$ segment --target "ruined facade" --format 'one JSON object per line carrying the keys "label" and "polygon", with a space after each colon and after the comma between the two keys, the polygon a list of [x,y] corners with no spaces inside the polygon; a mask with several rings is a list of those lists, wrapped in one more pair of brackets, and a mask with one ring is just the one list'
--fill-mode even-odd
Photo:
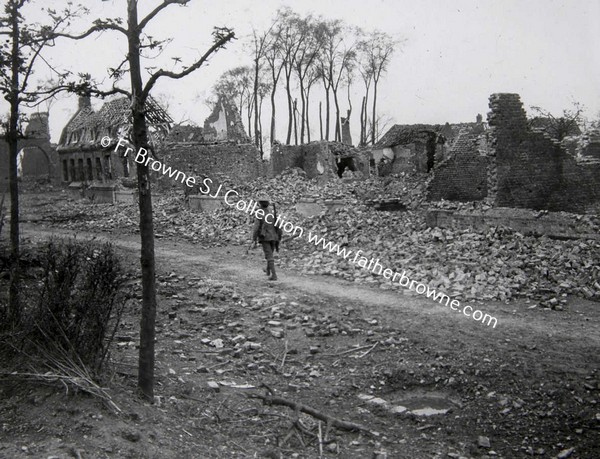
{"label": "ruined facade", "polygon": [[473,201],[485,199],[495,206],[578,212],[584,212],[600,202],[600,159],[595,157],[597,144],[590,142],[575,155],[568,152],[563,145],[545,132],[531,127],[518,94],[503,94],[490,95],[488,121],[490,132],[471,136],[464,152],[453,155],[437,170],[429,186],[429,198],[433,200],[445,199]]}
{"label": "ruined facade", "polygon": [[[126,96],[106,102],[97,113],[92,109],[90,97],[80,97],[77,111],[62,130],[58,150],[62,182],[76,187],[84,184],[113,184],[118,177],[129,177],[132,172],[134,165],[132,156],[124,157],[122,152],[114,153],[114,143],[120,138],[128,138],[132,126],[130,101]],[[172,119],[153,99],[147,101],[146,117],[149,128],[149,134],[151,142],[164,137],[171,127]],[[102,146],[100,142],[105,135],[112,139],[113,145],[107,148]]]}
{"label": "ruined facade", "polygon": [[227,141],[237,143],[249,143],[250,139],[246,133],[243,125],[239,111],[232,101],[220,96],[211,114],[205,121],[203,131],[204,142],[218,142]]}
{"label": "ruined facade", "polygon": [[429,185],[428,195],[430,200],[475,201],[482,200],[487,196],[489,137],[485,126],[478,116],[478,122],[473,124],[447,125],[451,129],[459,128],[453,139],[449,141],[448,151],[446,159],[439,163],[435,169],[433,179]]}
{"label": "ruined facade", "polygon": [[446,137],[442,133],[442,127],[438,125],[395,125],[373,146],[372,155],[374,163],[377,168],[379,175],[419,172],[424,173],[430,172],[438,162],[444,158]]}
{"label": "ruined facade", "polygon": [[270,176],[276,176],[288,168],[296,167],[304,170],[309,178],[319,178],[325,180],[341,176],[347,170],[354,172],[360,172],[363,177],[367,177],[369,173],[369,160],[365,153],[341,143],[326,141],[315,141],[307,144],[294,146],[288,145],[274,144],[271,152],[270,163]]}
{"label": "ruined facade", "polygon": [[[227,180],[237,183],[245,183],[261,176],[266,175],[267,163],[263,162],[259,150],[252,144],[221,143],[213,144],[208,144],[204,141],[172,141],[169,136],[161,147],[161,156],[165,163],[174,168],[200,178],[207,177],[211,178],[215,183]],[[162,177],[165,186],[169,188],[177,184],[170,179]]]}
{"label": "ruined facade", "polygon": [[[266,174],[267,164],[262,161],[260,152],[252,143],[245,131],[238,111],[234,103],[224,97],[220,97],[211,114],[206,119],[203,127],[178,125],[173,127],[161,146],[161,156],[167,164],[175,168],[200,178],[208,177],[217,182],[228,180],[237,183],[244,183]],[[176,185],[170,180],[163,180],[159,177],[159,183],[164,182],[164,187],[170,187]]]}
{"label": "ruined facade", "polygon": [[[34,113],[30,115],[28,124],[25,130],[25,138],[18,141],[18,155],[17,159],[18,175],[21,179],[46,179],[54,181],[57,175],[57,167],[58,159],[55,146],[50,143],[49,120],[49,114],[45,112],[43,113]],[[9,177],[9,157],[8,144],[4,141],[0,141],[0,188],[5,190],[8,189]]]}

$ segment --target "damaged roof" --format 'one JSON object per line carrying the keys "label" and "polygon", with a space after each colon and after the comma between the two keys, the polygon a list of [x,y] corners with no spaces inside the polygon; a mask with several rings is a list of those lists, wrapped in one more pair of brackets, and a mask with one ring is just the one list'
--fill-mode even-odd
{"label": "damaged roof", "polygon": [[[128,128],[132,126],[131,113],[131,104],[128,97],[121,97],[105,102],[103,106],[96,112],[89,106],[84,106],[80,108],[63,129],[59,142],[61,145],[66,144],[71,134],[78,131],[98,131],[107,132],[115,128],[123,127]],[[168,131],[174,120],[168,114],[153,98],[149,97],[146,103],[146,119],[149,126],[161,131]]]}
{"label": "damaged roof", "polygon": [[388,148],[398,145],[403,145],[411,143],[418,139],[421,133],[435,133],[436,135],[440,135],[443,127],[439,125],[428,125],[424,124],[406,125],[401,125],[397,124],[391,127],[386,134],[373,146],[377,149]]}

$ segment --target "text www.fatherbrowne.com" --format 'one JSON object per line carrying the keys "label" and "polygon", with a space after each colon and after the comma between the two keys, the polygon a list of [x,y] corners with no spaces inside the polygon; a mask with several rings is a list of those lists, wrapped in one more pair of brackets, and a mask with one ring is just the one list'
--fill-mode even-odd
{"label": "text www.fatherbrowne.com", "polygon": [[462,306],[458,300],[452,299],[446,294],[409,278],[404,270],[400,273],[384,267],[380,264],[380,259],[368,259],[360,254],[363,252],[360,249],[351,256],[353,252],[346,247],[341,247],[337,244],[333,244],[331,241],[327,242],[324,238],[314,235],[309,230],[308,237],[308,241],[338,256],[350,261],[362,268],[369,270],[374,274],[383,275],[384,278],[391,279],[392,283],[397,282],[402,287],[408,288],[417,292],[418,294],[425,295],[433,300],[450,307],[452,310],[461,312],[466,316],[471,318],[484,324],[495,328],[497,324],[497,319],[479,310],[475,310],[469,305]]}
{"label": "text www.fatherbrowne.com", "polygon": [[[362,255],[362,250],[353,251],[326,240],[318,235],[308,231],[307,238],[309,243],[328,251],[364,269],[370,270],[374,274],[381,275],[393,283],[398,282],[399,286],[412,290],[452,309],[488,326],[496,327],[498,319],[466,305],[463,307],[458,300],[452,299],[446,294],[409,278],[404,270],[400,273],[383,267],[379,259],[368,259]],[[306,234],[303,228],[286,220],[284,216],[276,216],[261,209],[257,202],[251,199],[247,201],[240,199],[235,199],[240,195],[234,190],[223,191],[223,184],[215,191],[210,189],[214,182],[209,178],[205,178],[200,189],[201,193],[215,198],[222,196],[226,205],[237,209],[259,219],[264,219],[267,223],[275,225],[294,237],[302,237]],[[150,157],[147,150],[139,147],[134,159],[135,163],[144,164],[157,172],[161,172],[190,187],[197,186],[195,177],[189,176],[183,172],[172,168]],[[118,152],[119,148],[125,146],[124,156],[134,151],[121,137],[115,145],[114,151]],[[112,143],[112,139],[106,136],[102,140],[102,146],[107,147]]]}

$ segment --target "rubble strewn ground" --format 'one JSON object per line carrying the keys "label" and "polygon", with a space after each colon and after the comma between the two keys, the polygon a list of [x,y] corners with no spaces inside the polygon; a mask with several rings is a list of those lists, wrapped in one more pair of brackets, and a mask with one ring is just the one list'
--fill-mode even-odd
{"label": "rubble strewn ground", "polygon": [[[600,240],[557,240],[546,237],[526,236],[502,227],[482,232],[433,228],[425,226],[424,181],[414,176],[403,176],[394,180],[374,178],[361,181],[336,180],[319,187],[315,180],[307,180],[302,170],[292,169],[269,181],[257,181],[244,186],[226,185],[225,189],[233,189],[248,200],[263,190],[278,202],[278,211],[290,221],[337,244],[344,244],[355,253],[360,249],[365,257],[379,259],[383,266],[398,272],[405,271],[410,278],[445,292],[461,300],[506,300],[516,297],[524,297],[539,302],[542,307],[561,308],[567,294],[590,299],[600,299]],[[157,237],[176,237],[196,243],[203,247],[248,243],[251,223],[247,214],[231,207],[225,207],[213,213],[200,213],[185,208],[181,194],[158,198],[155,203],[155,225]],[[85,230],[93,229],[137,231],[137,209],[135,205],[88,204],[84,201],[53,199],[56,204],[47,214],[36,212],[35,219],[51,223],[63,228]],[[306,237],[285,241],[281,257],[282,266],[309,274],[331,275],[359,283],[378,285],[383,289],[403,289],[384,278],[309,243]],[[318,216],[306,218],[294,212],[294,206],[300,199],[316,198],[344,200],[345,208]],[[408,203],[410,208],[407,212],[381,212],[364,205],[364,200],[398,198]],[[600,220],[597,216],[573,216],[592,233],[598,233]],[[463,210],[486,208],[484,203],[441,203],[434,206]],[[44,200],[37,205],[44,208]]]}
{"label": "rubble strewn ground", "polygon": [[[117,335],[112,357],[113,364],[105,382],[121,413],[116,413],[89,396],[26,385],[0,385],[0,457],[52,457],[179,458],[320,457],[362,458],[369,457],[432,458],[595,457],[598,452],[598,338],[598,311],[595,303],[571,297],[564,311],[532,311],[517,299],[510,305],[488,301],[485,307],[499,318],[500,326],[493,330],[463,318],[432,302],[319,276],[304,276],[282,268],[279,283],[268,283],[263,277],[261,255],[258,250],[246,255],[243,245],[206,249],[176,237],[157,240],[159,311],[157,319],[156,404],[149,406],[135,397],[138,331],[141,290],[137,257],[139,243],[135,234],[78,232],[78,238],[96,237],[115,241],[131,268],[130,285],[133,297]],[[266,386],[281,398],[312,407],[329,416],[365,426],[369,433],[350,432],[326,426],[310,416],[247,396],[266,394]],[[58,229],[25,223],[23,233],[27,239],[38,240]]]}
{"label": "rubble strewn ground", "polygon": [[[46,238],[51,233],[113,241],[132,270],[129,283],[133,296],[117,335],[106,385],[122,413],[116,413],[85,394],[71,395],[31,385],[0,384],[0,457],[238,458],[255,457],[431,458],[598,457],[599,433],[598,317],[600,244],[592,240],[559,240],[521,235],[502,227],[482,232],[426,228],[420,184],[415,176],[401,180],[335,181],[321,188],[294,169],[262,185],[257,182],[234,188],[246,199],[263,189],[275,197],[287,219],[332,241],[380,259],[381,263],[468,302],[481,302],[481,309],[499,319],[497,328],[486,327],[425,298],[401,292],[386,280],[298,238],[284,241],[278,260],[280,282],[267,283],[261,270],[263,259],[259,249],[248,251],[250,223],[247,214],[229,207],[210,214],[185,209],[183,195],[165,195],[154,200],[158,279],[157,358],[156,404],[147,405],[135,397],[140,291],[138,260],[137,209],[135,205],[92,204],[67,197],[64,191],[23,194],[23,236],[34,241]],[[327,416],[363,426],[368,432],[349,432],[320,423],[315,417],[255,398],[268,396],[271,389],[275,397],[312,408]],[[343,200],[347,205],[337,212],[306,218],[292,211],[296,201],[316,195]],[[363,204],[364,199],[397,197],[404,190],[410,209],[402,212],[379,212]],[[585,216],[582,223],[593,229],[598,217]]]}

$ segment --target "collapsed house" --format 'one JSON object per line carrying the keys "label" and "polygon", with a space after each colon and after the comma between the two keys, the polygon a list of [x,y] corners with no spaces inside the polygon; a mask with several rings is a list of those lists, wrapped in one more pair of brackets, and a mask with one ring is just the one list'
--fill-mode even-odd
{"label": "collapsed house", "polygon": [[[211,114],[205,121],[203,127],[181,125],[173,126],[173,120],[157,102],[150,98],[147,103],[146,114],[151,144],[156,147],[165,163],[172,167],[198,176],[231,177],[246,181],[264,174],[264,167],[257,149],[253,146],[244,130],[238,110],[233,103],[220,97]],[[112,202],[116,199],[113,191],[122,183],[132,187],[134,180],[121,180],[132,176],[135,165],[133,155],[123,156],[125,149],[114,153],[114,143],[120,138],[129,138],[132,127],[130,103],[128,98],[124,97],[107,102],[97,111],[92,110],[90,97],[80,97],[77,111],[62,130],[58,150],[62,181],[76,194],[83,194],[98,201]],[[174,183],[166,182],[159,173],[150,172],[160,185],[173,186]],[[105,135],[112,139],[111,147],[103,147],[100,141]]]}
{"label": "collapsed house", "polygon": [[465,136],[478,135],[486,131],[487,126],[482,120],[482,115],[477,115],[476,121],[463,123],[439,125],[416,124],[412,125],[393,125],[372,148],[372,164],[375,168],[375,173],[381,176],[404,173],[430,173],[445,159],[452,154],[453,149],[460,148],[459,144],[455,145],[456,141],[460,138],[464,140]]}
{"label": "collapsed house", "polygon": [[384,176],[406,172],[415,172],[428,173],[434,168],[435,164],[444,158],[446,138],[442,133],[442,126],[436,125],[394,125],[372,148],[372,166],[380,176]]}
{"label": "collapsed house", "polygon": [[[24,133],[24,138],[18,140],[17,148],[18,152],[17,161],[17,174],[20,179],[25,180],[30,179],[56,181],[57,177],[56,171],[57,167],[58,159],[55,146],[50,143],[49,120],[49,114],[45,112],[42,113],[34,113],[30,115],[28,124]],[[0,144],[0,187],[4,190],[8,189],[9,179],[9,147],[7,142],[3,141]]]}
{"label": "collapsed house", "polygon": [[[199,178],[198,184],[204,178],[208,177],[216,182],[229,181],[244,183],[266,174],[266,164],[262,161],[261,154],[245,131],[239,111],[233,102],[221,96],[215,105],[212,112],[206,119],[203,127],[178,125],[174,127],[161,145],[161,154],[169,165]],[[163,183],[166,187],[175,186],[171,181]]]}
{"label": "collapsed house", "polygon": [[435,169],[433,178],[429,184],[428,200],[485,201],[496,207],[512,207],[554,211],[584,212],[600,202],[600,143],[598,137],[588,136],[586,142],[577,142],[570,149],[539,127],[533,127],[527,118],[518,94],[491,94],[489,101],[491,111],[488,115],[489,131],[458,136],[448,157]]}
{"label": "collapsed house", "polygon": [[[130,176],[134,166],[132,156],[123,156],[123,151],[114,152],[114,143],[120,138],[129,138],[132,127],[130,102],[128,97],[122,97],[106,102],[97,112],[92,109],[90,97],[80,97],[77,111],[63,128],[57,149],[62,173],[62,182],[69,185],[70,189],[78,191],[89,189],[91,193],[113,189],[117,179]],[[148,99],[146,107],[146,116],[151,143],[156,143],[169,132],[173,119],[152,99]],[[114,141],[111,147],[102,147],[101,140],[106,135]]]}
{"label": "collapsed house", "polygon": [[369,177],[369,157],[368,152],[354,148],[342,143],[322,140],[294,146],[275,143],[272,148],[270,160],[270,175],[275,176],[287,169],[296,167],[305,171],[308,178],[318,178],[323,181],[332,178],[346,176],[350,173],[364,177]]}

